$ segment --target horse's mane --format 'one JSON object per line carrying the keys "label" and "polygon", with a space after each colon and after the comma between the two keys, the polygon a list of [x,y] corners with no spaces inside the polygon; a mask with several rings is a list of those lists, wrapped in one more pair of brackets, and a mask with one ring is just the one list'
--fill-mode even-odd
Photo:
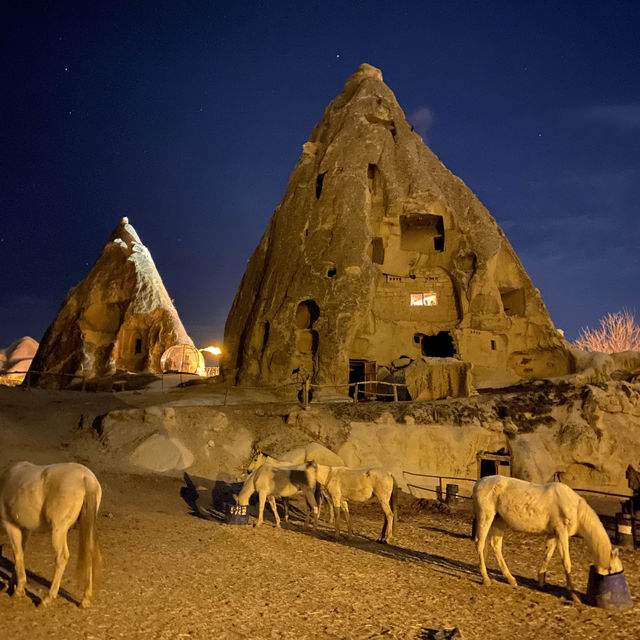
{"label": "horse's mane", "polygon": [[611,550],[611,543],[608,535],[598,516],[591,506],[580,496],[577,507],[577,512],[579,533],[584,539],[591,551],[594,559],[600,567],[608,567],[610,562]]}

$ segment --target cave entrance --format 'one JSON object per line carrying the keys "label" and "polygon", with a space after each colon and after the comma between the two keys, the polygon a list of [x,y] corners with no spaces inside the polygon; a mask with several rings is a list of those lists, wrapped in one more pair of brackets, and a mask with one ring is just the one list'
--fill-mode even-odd
{"label": "cave entrance", "polygon": [[[364,400],[375,399],[376,395],[376,384],[370,384],[377,381],[376,373],[376,362],[362,359],[349,359],[349,396],[353,398],[357,401]],[[356,384],[358,383],[371,383],[369,384]],[[357,397],[356,394],[356,387],[357,389]]]}
{"label": "cave entrance", "polygon": [[437,357],[441,358],[452,357],[455,355],[456,351],[454,346],[453,339],[450,332],[446,331],[440,331],[437,335],[431,336],[423,335],[421,339],[421,346],[422,354],[427,357]]}
{"label": "cave entrance", "polygon": [[511,477],[511,456],[503,449],[494,453],[486,452],[481,452],[477,454],[478,472],[478,479],[490,475],[499,475]]}

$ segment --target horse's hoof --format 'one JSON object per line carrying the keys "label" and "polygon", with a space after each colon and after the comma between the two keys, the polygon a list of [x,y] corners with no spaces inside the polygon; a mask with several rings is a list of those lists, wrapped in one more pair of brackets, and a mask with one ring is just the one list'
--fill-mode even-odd
{"label": "horse's hoof", "polygon": [[576,594],[572,592],[571,596],[571,600],[575,603],[578,604],[582,604],[581,600],[580,599]]}
{"label": "horse's hoof", "polygon": [[508,579],[508,583],[513,587],[516,587],[517,585],[517,581],[514,579]]}
{"label": "horse's hoof", "polygon": [[90,605],[90,600],[89,598],[85,598],[81,601],[80,606],[82,608],[88,608]]}
{"label": "horse's hoof", "polygon": [[52,603],[53,599],[49,596],[47,596],[41,600],[40,606],[45,607],[49,606]]}
{"label": "horse's hoof", "polygon": [[483,578],[482,584],[485,586],[490,586],[492,583],[491,579],[487,577],[488,578]]}
{"label": "horse's hoof", "polygon": [[24,597],[25,595],[25,591],[24,587],[20,588],[15,588],[13,592],[13,597]]}

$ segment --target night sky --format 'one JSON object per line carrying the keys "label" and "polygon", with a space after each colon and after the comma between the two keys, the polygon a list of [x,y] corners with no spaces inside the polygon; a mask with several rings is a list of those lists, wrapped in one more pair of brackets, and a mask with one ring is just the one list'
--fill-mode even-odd
{"label": "night sky", "polygon": [[305,141],[327,106],[362,61],[379,67],[409,119],[444,164],[473,190],[501,225],[547,305],[554,323],[573,340],[582,326],[595,325],[603,314],[626,307],[640,311],[640,1],[470,2],[443,1],[241,2],[135,1],[61,2],[19,2],[2,15],[0,126],[0,349],[25,334],[39,340],[55,317],[67,291],[85,276],[122,216],[128,216],[153,257],[186,328],[198,347],[222,339],[225,319],[248,260],[281,197]]}

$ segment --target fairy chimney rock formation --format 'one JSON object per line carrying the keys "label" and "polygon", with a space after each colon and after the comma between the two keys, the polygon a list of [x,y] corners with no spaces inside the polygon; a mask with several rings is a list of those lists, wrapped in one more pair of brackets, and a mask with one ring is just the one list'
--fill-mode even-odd
{"label": "fairy chimney rock formation", "polygon": [[484,206],[461,180],[449,172],[409,125],[391,90],[383,83],[381,71],[364,63],[330,104],[303,148],[301,157],[290,178],[287,189],[247,267],[226,323],[223,371],[227,379],[244,384],[277,384],[310,377],[314,383],[335,384],[376,379],[376,371],[404,355],[410,359],[455,357],[471,364],[474,385],[483,387],[513,383],[523,379],[568,374],[572,365],[566,344],[553,325],[544,304],[503,232]]}
{"label": "fairy chimney rock formation", "polygon": [[193,344],[186,332],[170,297],[167,292],[149,251],[142,243],[135,230],[124,217],[110,237],[100,256],[82,282],[70,290],[53,324],[47,329],[31,365],[31,383],[45,386],[60,385],[60,376],[39,376],[38,372],[80,375],[90,378],[112,375],[119,371],[161,373],[160,358],[167,348],[176,344]]}

